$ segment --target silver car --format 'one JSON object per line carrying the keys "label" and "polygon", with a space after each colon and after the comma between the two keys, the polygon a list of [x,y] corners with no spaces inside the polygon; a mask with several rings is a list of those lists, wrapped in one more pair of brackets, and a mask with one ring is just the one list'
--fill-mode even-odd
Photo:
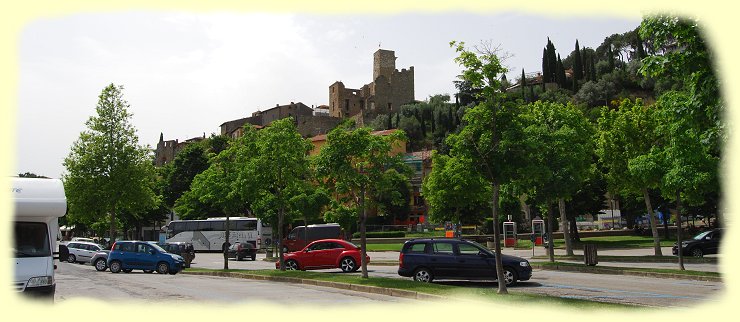
{"label": "silver car", "polygon": [[67,244],[69,250],[69,254],[67,260],[68,262],[73,263],[77,262],[80,263],[86,263],[90,262],[94,254],[104,249],[102,246],[91,242],[76,241],[72,241]]}
{"label": "silver car", "polygon": [[107,259],[110,252],[111,251],[107,249],[103,249],[92,256],[91,261],[90,260],[91,265],[95,267],[97,271],[104,271],[108,268],[107,263]]}

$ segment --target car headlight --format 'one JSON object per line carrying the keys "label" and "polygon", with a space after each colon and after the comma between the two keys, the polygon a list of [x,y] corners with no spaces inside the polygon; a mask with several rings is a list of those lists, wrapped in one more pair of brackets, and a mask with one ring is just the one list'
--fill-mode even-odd
{"label": "car headlight", "polygon": [[36,287],[47,286],[52,285],[54,280],[52,276],[41,276],[37,277],[34,277],[30,278],[28,282],[27,287]]}
{"label": "car headlight", "polygon": [[529,267],[529,262],[527,261],[521,261],[523,262],[519,262],[519,265],[523,267]]}

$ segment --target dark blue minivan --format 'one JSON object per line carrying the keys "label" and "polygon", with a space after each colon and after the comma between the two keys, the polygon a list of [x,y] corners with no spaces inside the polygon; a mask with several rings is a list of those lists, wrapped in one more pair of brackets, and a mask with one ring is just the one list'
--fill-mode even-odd
{"label": "dark blue minivan", "polygon": [[155,244],[142,241],[116,241],[112,247],[107,260],[108,267],[112,273],[118,273],[122,271],[128,273],[135,269],[140,269],[148,273],[156,271],[161,274],[175,274],[184,268],[184,259],[179,255],[169,253]]}
{"label": "dark blue minivan", "polygon": [[[496,272],[495,254],[485,247],[472,241],[451,238],[414,239],[406,241],[400,253],[398,274],[405,277],[413,277],[415,281],[430,282],[435,279],[476,280],[493,280],[497,279]],[[513,286],[519,281],[525,281],[530,279],[532,274],[532,268],[527,260],[516,256],[502,255],[502,261],[506,286]]]}

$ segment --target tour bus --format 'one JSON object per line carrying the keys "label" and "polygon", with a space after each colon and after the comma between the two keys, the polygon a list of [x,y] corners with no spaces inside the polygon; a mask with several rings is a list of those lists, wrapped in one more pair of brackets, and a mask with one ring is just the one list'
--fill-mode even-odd
{"label": "tour bus", "polygon": [[55,283],[54,272],[56,265],[53,260],[68,257],[68,248],[64,245],[59,245],[59,252],[55,252],[57,243],[57,236],[59,232],[58,219],[66,214],[67,206],[62,180],[41,178],[21,178],[13,177],[12,182],[12,188],[11,192],[15,207],[13,241],[13,250],[15,262],[14,283],[14,290],[36,297],[43,297],[53,301],[55,290]]}
{"label": "tour bus", "polygon": [[[167,238],[166,242],[184,242],[191,243],[195,251],[221,251],[225,240],[226,217],[220,218],[210,218],[202,220],[179,220],[171,221],[167,226]],[[240,242],[250,243],[258,250],[266,248],[272,243],[272,231],[271,227],[257,218],[241,217],[229,217],[229,241],[231,245]]]}

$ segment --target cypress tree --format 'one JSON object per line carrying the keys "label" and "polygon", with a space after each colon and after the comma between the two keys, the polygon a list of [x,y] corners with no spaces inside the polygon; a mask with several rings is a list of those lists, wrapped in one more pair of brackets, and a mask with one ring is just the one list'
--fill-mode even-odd
{"label": "cypress tree", "polygon": [[542,88],[543,92],[545,88],[546,79],[548,71],[547,60],[547,53],[546,48],[543,48],[542,65]]}
{"label": "cypress tree", "polygon": [[548,59],[548,82],[555,82],[556,80],[558,71],[557,66],[556,50],[553,44],[548,37],[547,51]]}
{"label": "cypress tree", "polygon": [[576,40],[575,47],[575,53],[573,71],[574,84],[577,84],[576,80],[577,81],[583,79],[583,64],[578,40]]}
{"label": "cypress tree", "polygon": [[558,85],[562,88],[566,88],[566,78],[565,71],[560,58],[560,56],[558,53],[557,58],[557,64],[556,62],[557,69],[556,67],[557,73],[557,81]]}
{"label": "cypress tree", "polygon": [[431,120],[431,133],[434,134],[436,129],[435,123],[434,110],[432,110],[430,114]]}
{"label": "cypress tree", "polygon": [[608,48],[608,50],[607,55],[608,53],[609,72],[613,71],[615,67],[614,56],[614,52],[613,54],[611,43]]}
{"label": "cypress tree", "polygon": [[399,113],[396,113],[396,128],[400,128],[400,117]]}
{"label": "cypress tree", "polygon": [[455,127],[453,113],[453,106],[450,106],[448,110],[448,121],[447,119],[448,125],[448,129],[449,131],[453,131]]}
{"label": "cypress tree", "polygon": [[391,129],[392,127],[392,114],[388,114],[387,116],[387,120],[386,129]]}
{"label": "cypress tree", "polygon": [[525,91],[526,81],[524,69],[522,69],[522,73],[520,82],[521,84],[522,99],[524,99],[526,103],[527,100],[526,100]]}
{"label": "cypress tree", "polygon": [[594,55],[591,55],[591,80],[595,82],[596,80],[596,62],[594,62]]}

